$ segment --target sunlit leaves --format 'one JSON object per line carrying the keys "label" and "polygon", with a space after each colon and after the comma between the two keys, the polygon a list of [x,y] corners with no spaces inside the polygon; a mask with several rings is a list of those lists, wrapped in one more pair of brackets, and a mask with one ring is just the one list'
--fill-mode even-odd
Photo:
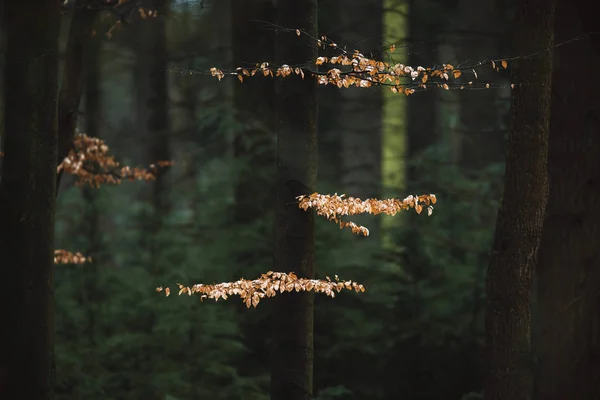
{"label": "sunlit leaves", "polygon": [[90,257],[86,257],[79,252],[73,253],[66,250],[54,250],[54,264],[83,264],[92,261]]}
{"label": "sunlit leaves", "polygon": [[93,187],[98,187],[102,184],[119,184],[124,180],[154,180],[157,169],[172,165],[171,161],[159,161],[155,164],[150,165],[148,169],[125,166],[122,166],[113,156],[109,154],[109,148],[103,141],[97,138],[90,137],[84,134],[77,134],[74,140],[73,146],[68,155],[57,168],[58,172],[62,171],[76,176],[77,180],[76,185],[82,185],[87,184]]}
{"label": "sunlit leaves", "polygon": [[[241,279],[234,282],[226,282],[212,285],[198,284],[188,287],[178,283],[179,295],[186,294],[190,297],[193,293],[199,295],[201,300],[208,298],[217,301],[221,299],[225,300],[234,295],[239,296],[248,308],[257,306],[261,299],[273,297],[279,293],[290,292],[313,291],[317,293],[321,293],[333,298],[342,290],[353,290],[357,292],[365,292],[364,286],[353,281],[340,281],[337,275],[333,281],[327,276],[326,280],[299,278],[293,273],[287,273],[269,271],[258,279],[252,280]],[[170,288],[157,287],[157,292],[165,291],[166,297],[171,294]]]}
{"label": "sunlit leaves", "polygon": [[346,216],[364,214],[366,213],[376,215],[381,214],[394,215],[403,210],[414,209],[419,215],[426,207],[429,217],[433,212],[433,205],[438,201],[434,194],[415,196],[411,195],[402,200],[393,198],[381,200],[375,199],[370,199],[362,200],[359,198],[350,197],[346,198],[344,194],[340,195],[323,195],[318,193],[314,193],[308,196],[304,195],[296,197],[299,201],[298,206],[305,211],[312,208],[320,215],[339,224],[340,228],[350,228],[352,232],[358,234],[369,235],[369,230],[365,227],[359,226],[352,222],[342,221],[341,217]]}
{"label": "sunlit leaves", "polygon": [[[276,67],[272,67],[266,62],[257,65],[250,72],[240,67],[236,68],[234,72],[226,72],[214,67],[210,69],[210,74],[220,80],[227,75],[237,75],[239,80],[243,82],[242,76],[253,76],[261,71],[263,76],[278,77],[287,77],[294,74],[304,76],[304,69],[322,85],[333,85],[339,88],[348,88],[354,86],[362,88],[367,88],[375,86],[388,86],[393,93],[400,93],[408,96],[419,90],[427,89],[426,83],[447,90],[465,88],[465,83],[451,81],[457,81],[463,74],[465,68],[472,71],[476,80],[478,75],[473,67],[467,65],[463,68],[456,67],[450,64],[443,64],[437,67],[427,68],[420,66],[415,67],[398,63],[394,64],[366,57],[358,50],[349,53],[323,35],[317,42],[318,46],[322,48],[331,47],[341,53],[332,57],[318,56],[314,62],[316,67],[329,65],[333,67],[325,71],[312,71],[309,66],[293,68],[286,64]],[[505,70],[508,65],[507,60],[499,60]],[[498,70],[495,60],[491,60],[492,69]],[[390,52],[395,51],[395,45],[390,45]],[[301,36],[302,32],[296,29],[296,35]],[[474,82],[470,81],[467,86],[472,86]],[[486,88],[490,87],[490,83],[485,83]]]}

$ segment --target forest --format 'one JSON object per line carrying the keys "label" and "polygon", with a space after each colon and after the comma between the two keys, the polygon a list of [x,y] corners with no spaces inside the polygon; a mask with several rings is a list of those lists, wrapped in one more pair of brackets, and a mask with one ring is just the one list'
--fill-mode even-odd
{"label": "forest", "polygon": [[595,75],[600,64],[600,3],[569,0],[0,0],[0,400],[214,400],[600,400],[600,81]]}

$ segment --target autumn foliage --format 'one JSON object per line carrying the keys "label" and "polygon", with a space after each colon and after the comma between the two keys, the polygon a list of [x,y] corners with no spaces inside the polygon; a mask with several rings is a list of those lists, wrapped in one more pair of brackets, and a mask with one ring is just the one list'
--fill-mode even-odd
{"label": "autumn foliage", "polygon": [[[274,297],[278,293],[290,292],[311,291],[324,294],[332,298],[343,289],[365,292],[364,286],[353,281],[340,281],[336,275],[333,282],[328,276],[326,280],[298,278],[295,274],[269,271],[258,279],[252,280],[241,279],[234,282],[226,282],[212,285],[196,284],[190,287],[179,284],[179,295],[184,294],[198,294],[201,300],[208,298],[217,301],[221,298],[225,300],[234,295],[239,296],[248,308],[257,306],[262,298]],[[158,287],[157,292],[164,291],[168,297],[171,293],[170,288]]]}
{"label": "autumn foliage", "polygon": [[154,180],[157,168],[170,166],[173,163],[169,161],[158,161],[156,165],[152,164],[147,168],[143,168],[123,166],[109,153],[109,149],[103,140],[82,134],[77,134],[74,140],[73,146],[68,155],[61,163],[58,167],[58,172],[63,171],[77,177],[76,185],[80,186],[86,184],[96,188],[103,184],[119,184],[124,180]]}
{"label": "autumn foliage", "polygon": [[78,252],[74,253],[65,250],[60,249],[54,251],[54,264],[83,264],[92,261],[91,257],[87,257],[82,254]]}
{"label": "autumn foliage", "polygon": [[[318,39],[313,38],[296,28],[295,32],[299,37],[303,34],[316,41],[319,48],[332,48],[338,51],[339,55],[331,57],[320,56],[313,62],[316,67],[328,65],[333,67],[325,71],[316,70],[310,66],[291,66],[286,64],[276,67],[272,66],[267,62],[258,63],[252,68],[238,67],[228,72],[215,67],[210,68],[209,73],[220,80],[227,75],[237,76],[239,82],[244,82],[244,77],[251,77],[258,74],[267,77],[279,77],[283,78],[293,75],[298,75],[304,79],[306,73],[315,78],[321,85],[333,85],[339,88],[347,88],[354,86],[361,88],[368,88],[374,86],[387,86],[394,93],[402,93],[408,96],[420,90],[424,90],[432,86],[448,90],[482,86],[486,88],[490,87],[489,83],[476,83],[478,76],[475,68],[488,64],[496,71],[509,68],[507,60],[491,60],[473,65],[463,65],[459,67],[449,64],[443,64],[433,67],[411,66],[400,63],[391,63],[367,58],[358,49],[350,53],[325,36]],[[390,52],[394,52],[397,46],[393,45],[389,48]]]}
{"label": "autumn foliage", "polygon": [[376,215],[381,214],[385,214],[393,216],[403,210],[414,209],[419,215],[426,207],[429,217],[433,212],[433,206],[437,201],[435,194],[423,195],[419,196],[411,195],[402,200],[393,198],[381,200],[375,199],[367,199],[363,201],[359,198],[350,197],[346,198],[344,194],[340,195],[323,195],[318,193],[314,193],[308,196],[303,195],[296,198],[299,200],[299,207],[305,210],[312,208],[316,210],[317,214],[325,217],[339,224],[341,229],[347,227],[351,229],[353,233],[359,234],[361,233],[365,236],[369,236],[369,230],[365,227],[356,225],[354,222],[342,221],[340,217],[345,216],[362,214],[366,213]]}
{"label": "autumn foliage", "polygon": [[[124,180],[155,180],[157,168],[172,166],[172,161],[160,161],[145,168],[131,167],[121,165],[110,152],[109,148],[101,139],[90,137],[85,134],[77,134],[74,139],[72,148],[67,157],[57,166],[57,172],[65,172],[76,177],[75,186],[89,185],[96,188],[103,184],[119,184]],[[92,260],[78,252],[73,253],[66,250],[54,250],[54,264],[83,264]],[[0,151],[0,157],[5,156]]]}

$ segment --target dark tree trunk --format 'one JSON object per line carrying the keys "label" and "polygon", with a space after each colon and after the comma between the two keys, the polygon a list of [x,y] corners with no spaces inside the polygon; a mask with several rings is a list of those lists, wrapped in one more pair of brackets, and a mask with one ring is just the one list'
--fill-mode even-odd
{"label": "dark tree trunk", "polygon": [[0,292],[0,399],[53,399],[53,265],[57,151],[58,40],[60,21],[58,0],[37,0],[29,2],[7,1],[4,5],[7,45],[5,69],[5,129],[3,169],[0,184],[0,278],[3,288]]}
{"label": "dark tree trunk", "polygon": [[[149,101],[148,105],[149,115],[147,122],[149,136],[148,163],[155,163],[170,160],[169,123],[169,104],[167,71],[168,67],[168,55],[166,39],[166,31],[167,17],[169,10],[169,0],[156,0],[154,4],[158,13],[158,17],[146,22],[150,24],[149,53],[150,66],[149,87]],[[168,191],[166,176],[167,168],[158,168],[152,190],[152,202],[154,207],[156,230],[162,223],[163,218],[169,211]]]}
{"label": "dark tree trunk", "polygon": [[555,49],[553,84],[552,113],[549,144],[548,169],[550,189],[542,240],[539,251],[537,304],[539,319],[539,331],[534,332],[534,344],[539,360],[536,382],[536,400],[600,399],[600,160],[600,85],[597,79],[586,80],[585,84],[577,85],[569,77],[575,65],[579,76],[593,76],[600,61],[600,50],[593,36],[583,35],[597,30],[598,7],[581,0],[557,3],[555,36],[557,44],[582,35],[581,39]]}
{"label": "dark tree trunk", "polygon": [[[170,145],[169,102],[167,81],[168,57],[166,42],[166,26],[169,7],[168,0],[161,0],[154,3],[159,16],[151,19],[141,19],[135,22],[134,42],[135,60],[136,66],[134,76],[136,133],[139,139],[146,143],[141,150],[140,158],[148,165],[170,160]],[[155,266],[160,250],[157,236],[169,211],[169,194],[166,174],[169,168],[157,168],[155,181],[151,183],[149,189],[140,192],[140,200],[147,202],[152,206],[148,213],[143,212],[142,223],[147,234],[142,238],[140,245],[148,250],[149,259],[145,260],[151,265]]]}
{"label": "dark tree trunk", "polygon": [[[274,107],[275,80],[269,77],[263,77],[259,74],[254,77],[245,78],[243,83],[235,82],[234,93],[235,119],[242,126],[235,132],[234,147],[234,154],[240,165],[235,191],[236,204],[235,213],[235,222],[246,223],[254,221],[263,214],[269,193],[266,189],[269,185],[266,174],[262,171],[272,168],[275,154],[274,143],[275,116]],[[249,1],[245,0],[234,0],[232,4],[233,54],[234,63],[249,70],[254,69],[256,63],[267,62],[272,63],[274,58],[275,31],[271,24],[275,22],[275,10],[272,0]]]}
{"label": "dark tree trunk", "polygon": [[[352,197],[369,198],[377,198],[381,196],[381,144],[383,105],[383,95],[381,86],[368,89],[353,87],[341,90],[336,115],[336,129],[340,130],[342,161],[342,184],[345,193]],[[351,2],[341,0],[338,4],[339,21],[342,25],[339,42],[351,53],[357,49],[367,57],[378,60],[382,60],[383,12],[383,0],[366,0]],[[379,217],[367,216],[357,216],[352,221],[370,226],[371,241],[379,237]],[[369,16],[368,24],[364,21]]]}
{"label": "dark tree trunk", "polygon": [[[92,39],[93,26],[96,13],[87,9],[88,0],[77,0],[74,7],[65,53],[65,61],[58,99],[58,153],[57,164],[61,162],[68,154],[71,148],[76,128],[79,108],[85,82],[85,67],[84,58],[89,44]],[[57,191],[60,186],[62,171],[58,174],[57,183]]]}
{"label": "dark tree trunk", "polygon": [[503,196],[497,218],[495,236],[487,278],[486,316],[485,322],[488,370],[484,388],[485,400],[528,400],[532,397],[533,381],[533,356],[531,350],[531,307],[534,270],[548,194],[547,163],[552,63],[552,51],[554,44],[554,0],[521,0],[517,10],[516,52],[521,58],[542,51],[535,57],[522,58],[513,65],[511,73],[515,87],[512,94],[512,114],[509,133]]}
{"label": "dark tree trunk", "polygon": [[[277,132],[278,140],[277,159],[278,181],[276,209],[276,236],[274,266],[275,271],[294,272],[300,277],[312,278],[314,274],[314,214],[298,209],[295,197],[315,189],[317,165],[317,84],[315,79],[309,76],[304,80],[295,75],[277,81]],[[294,292],[276,296],[272,318],[273,323],[271,393],[271,400],[304,400],[312,398],[313,366],[313,324],[314,296],[312,292]],[[317,56],[317,44],[306,36],[298,37],[294,32],[278,31],[276,53],[277,64],[297,65],[315,60]],[[313,37],[317,37],[317,2],[313,0],[298,2],[283,0],[278,3],[278,25],[303,30]]]}
{"label": "dark tree trunk", "polygon": [[[254,237],[263,238],[265,243],[272,243],[273,232],[272,225],[267,226],[263,223],[266,212],[272,208],[272,184],[275,173],[275,80],[270,77],[263,77],[259,74],[252,77],[245,77],[243,82],[233,82],[233,99],[236,127],[233,145],[236,172],[234,220],[237,226],[243,231],[254,230]],[[271,24],[275,24],[275,9],[273,0],[233,0],[231,8],[233,64],[251,70],[255,68],[257,63],[274,62],[275,42],[275,30]],[[236,308],[239,313],[238,318],[244,337],[244,342],[251,352],[253,362],[240,366],[240,373],[246,376],[256,376],[264,373],[264,368],[268,354],[268,335],[262,334],[268,325],[267,314],[248,313],[244,304],[240,303]],[[258,273],[257,268],[264,272],[264,262],[272,257],[270,246],[259,245],[241,240],[233,249],[237,268],[233,271],[235,279]]]}
{"label": "dark tree trunk", "polygon": [[[407,156],[410,163],[407,169],[407,185],[410,192],[419,192],[426,189],[414,186],[420,180],[419,169],[413,164],[415,157],[419,155],[430,146],[436,143],[438,138],[437,123],[437,102],[439,94],[437,90],[429,90],[412,95],[407,101]],[[431,2],[416,0],[409,0],[409,30],[410,40],[408,49],[409,55],[408,63],[415,68],[419,66],[430,67],[437,63],[437,21],[429,22],[433,19],[429,13],[432,7]]]}
{"label": "dark tree trunk", "polygon": [[[85,215],[82,229],[87,240],[87,248],[84,254],[94,260],[81,273],[84,283],[81,288],[82,298],[85,302],[85,307],[88,317],[86,332],[91,344],[95,344],[95,338],[98,294],[98,255],[100,248],[100,211],[98,206],[97,195],[98,189],[87,185],[82,188],[82,196],[85,201]],[[99,127],[101,104],[100,79],[100,51],[101,43],[98,38],[92,38],[85,49],[85,91],[84,95],[85,119],[84,131],[88,136],[99,137]]]}

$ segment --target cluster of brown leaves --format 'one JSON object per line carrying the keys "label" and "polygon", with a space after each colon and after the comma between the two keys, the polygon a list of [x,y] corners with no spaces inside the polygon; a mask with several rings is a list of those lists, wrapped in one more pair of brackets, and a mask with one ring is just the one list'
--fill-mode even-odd
{"label": "cluster of brown leaves", "polygon": [[[208,298],[217,301],[221,298],[225,300],[230,296],[237,295],[242,299],[248,308],[257,306],[262,298],[274,297],[278,293],[290,292],[311,291],[324,294],[333,298],[343,289],[365,292],[364,286],[353,281],[340,281],[337,274],[333,281],[327,276],[325,280],[298,278],[295,274],[269,271],[258,279],[252,280],[241,279],[234,282],[226,282],[212,285],[196,284],[190,288],[178,283],[179,289],[179,295],[184,294],[199,294],[201,300]],[[171,294],[170,288],[157,287],[157,292],[165,291],[167,297]]]}
{"label": "cluster of brown leaves", "polygon": [[91,257],[84,257],[81,253],[77,252],[78,253],[72,253],[66,250],[54,250],[54,264],[83,264],[87,262],[92,262]]}
{"label": "cluster of brown leaves", "polygon": [[155,179],[155,174],[158,167],[165,167],[173,164],[169,161],[160,161],[156,164],[151,164],[148,169],[123,166],[109,153],[109,148],[101,139],[90,137],[84,134],[78,134],[74,140],[73,146],[68,155],[61,163],[58,167],[58,171],[63,171],[75,175],[78,179],[76,183],[79,186],[87,184],[93,187],[98,187],[102,184],[119,184],[125,179],[132,181],[135,180],[151,180]]}
{"label": "cluster of brown leaves", "polygon": [[414,209],[419,215],[426,207],[429,217],[433,212],[433,205],[438,201],[434,194],[415,196],[411,195],[402,200],[393,198],[381,200],[377,199],[370,199],[362,200],[359,198],[350,197],[346,198],[344,194],[340,195],[323,195],[318,193],[314,193],[308,196],[304,195],[296,197],[299,201],[298,206],[306,211],[310,208],[315,209],[318,215],[320,215],[339,224],[340,229],[347,227],[357,234],[369,235],[369,231],[366,227],[360,226],[352,222],[342,221],[341,216],[355,215],[367,213],[375,215],[381,214],[385,214],[393,216],[403,210]]}
{"label": "cluster of brown leaves", "polygon": [[[465,71],[473,72],[473,78],[477,80],[477,73],[473,67],[458,68],[450,64],[445,64],[432,68],[427,68],[420,66],[415,67],[399,63],[394,64],[365,57],[359,50],[349,53],[330,40],[325,35],[316,40],[319,47],[325,48],[330,47],[340,51],[340,55],[332,57],[319,56],[313,63],[318,66],[327,64],[334,67],[324,71],[309,71],[310,75],[318,80],[319,84],[326,85],[334,85],[340,88],[347,88],[353,86],[364,88],[375,86],[388,86],[392,92],[408,95],[412,94],[419,90],[425,90],[429,84],[446,90],[455,89],[463,89],[474,85],[473,80],[462,82],[453,82],[462,76]],[[251,69],[240,67],[229,73],[214,67],[210,69],[210,74],[220,80],[226,75],[235,75],[242,83],[245,76],[253,76],[257,74],[272,77],[285,77],[296,74],[304,78],[305,74],[304,68],[297,66],[292,67],[286,64],[276,67],[270,66],[268,62],[258,63]],[[505,69],[509,66],[506,60],[498,60],[498,64],[493,60],[489,62],[495,70]],[[295,30],[296,34],[300,37],[301,31]],[[396,46],[392,45],[390,51],[394,51]],[[486,89],[490,87],[489,83],[485,85]]]}

